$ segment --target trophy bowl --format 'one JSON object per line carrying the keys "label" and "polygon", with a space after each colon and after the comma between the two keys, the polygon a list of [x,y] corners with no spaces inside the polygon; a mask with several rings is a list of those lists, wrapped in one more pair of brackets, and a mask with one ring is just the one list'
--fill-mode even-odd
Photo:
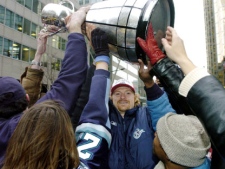
{"label": "trophy bowl", "polygon": [[174,16],[175,14],[173,0],[111,0],[107,1],[104,1],[93,4],[87,14],[86,18],[86,22],[94,24],[98,27],[102,28],[108,34],[109,40],[109,47],[111,54],[123,60],[130,62],[138,62],[138,59],[142,59],[145,64],[147,63],[147,59],[146,55],[139,45],[136,40],[137,37],[141,37],[142,39],[146,39],[147,32],[149,24],[151,23],[153,27],[155,38],[157,42],[160,49],[162,49],[161,38],[165,37],[165,32],[168,26],[174,26]]}

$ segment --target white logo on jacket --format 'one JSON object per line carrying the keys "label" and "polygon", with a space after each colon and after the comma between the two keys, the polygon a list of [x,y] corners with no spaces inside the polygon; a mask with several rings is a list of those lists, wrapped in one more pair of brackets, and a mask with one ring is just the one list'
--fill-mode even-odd
{"label": "white logo on jacket", "polygon": [[135,139],[139,139],[142,133],[145,132],[143,129],[140,129],[138,128],[134,131],[133,136]]}
{"label": "white logo on jacket", "polygon": [[111,121],[111,125],[117,126],[117,123],[115,121]]}

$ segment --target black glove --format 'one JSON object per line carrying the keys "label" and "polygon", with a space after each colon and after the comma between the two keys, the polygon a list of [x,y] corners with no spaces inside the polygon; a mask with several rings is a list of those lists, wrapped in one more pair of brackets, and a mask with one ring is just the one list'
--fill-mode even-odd
{"label": "black glove", "polygon": [[95,57],[102,55],[109,56],[109,53],[108,40],[106,32],[100,29],[101,28],[98,28],[94,29],[91,33],[92,46],[93,46],[95,52],[95,56],[93,57],[97,58]]}

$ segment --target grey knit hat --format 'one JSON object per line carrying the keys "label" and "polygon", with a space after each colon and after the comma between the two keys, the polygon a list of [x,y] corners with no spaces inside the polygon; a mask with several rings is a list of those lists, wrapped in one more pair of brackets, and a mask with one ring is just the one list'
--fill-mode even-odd
{"label": "grey knit hat", "polygon": [[210,140],[207,134],[199,120],[194,116],[190,116],[180,115],[173,113],[168,113],[158,120],[157,127],[157,134],[161,145],[163,149],[167,155],[170,160],[174,162],[183,166],[190,167],[195,167],[200,165],[204,162],[206,154],[211,146]]}

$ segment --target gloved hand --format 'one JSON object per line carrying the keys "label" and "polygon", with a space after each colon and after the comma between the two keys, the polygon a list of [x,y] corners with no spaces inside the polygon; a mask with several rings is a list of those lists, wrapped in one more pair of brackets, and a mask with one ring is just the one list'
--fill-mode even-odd
{"label": "gloved hand", "polygon": [[143,38],[137,37],[137,40],[140,46],[144,51],[147,55],[150,61],[153,66],[160,60],[165,57],[165,55],[159,48],[155,39],[154,40],[153,28],[151,23],[148,28],[147,36],[146,40],[141,39]]}
{"label": "gloved hand", "polygon": [[104,55],[105,56],[109,56],[109,53],[108,40],[106,32],[100,29],[101,28],[98,28],[94,29],[91,33],[91,37],[92,45],[94,49],[95,53],[95,59],[98,56]]}

